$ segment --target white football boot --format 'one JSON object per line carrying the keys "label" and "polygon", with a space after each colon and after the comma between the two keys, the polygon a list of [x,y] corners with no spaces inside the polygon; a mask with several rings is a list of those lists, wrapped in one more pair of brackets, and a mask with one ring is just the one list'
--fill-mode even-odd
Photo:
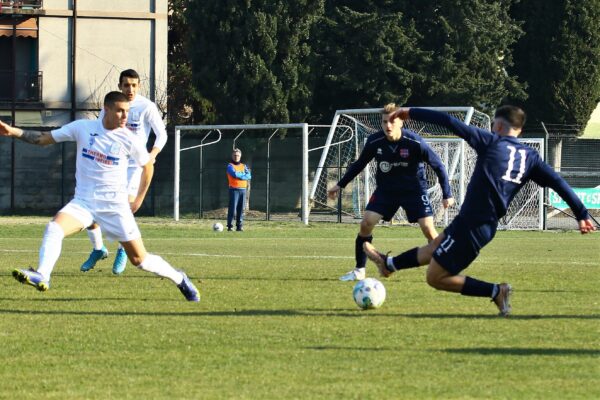
{"label": "white football boot", "polygon": [[338,279],[341,281],[357,281],[364,280],[366,276],[365,268],[356,268],[343,275]]}

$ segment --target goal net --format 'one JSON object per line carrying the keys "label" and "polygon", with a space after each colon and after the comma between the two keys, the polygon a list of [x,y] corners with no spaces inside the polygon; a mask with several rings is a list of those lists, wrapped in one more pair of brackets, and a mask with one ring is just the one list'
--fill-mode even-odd
{"label": "goal net", "polygon": [[[368,135],[381,130],[381,108],[367,109],[338,110],[335,114],[316,169],[310,192],[311,209],[309,219],[314,220],[330,220],[335,217],[339,221],[348,221],[361,218],[368,200],[375,188],[375,180],[376,164],[374,160],[342,191],[339,200],[334,201],[327,198],[327,188],[336,184],[351,163],[357,159]],[[446,226],[458,212],[463,201],[466,189],[476,161],[476,153],[461,139],[456,137],[446,128],[438,125],[411,120],[406,120],[405,127],[421,135],[443,161],[448,173],[450,182],[458,206],[445,211],[442,206],[442,193],[433,170],[426,164],[426,175],[428,183],[428,194],[432,203],[435,223],[439,226]],[[499,229],[542,229],[542,192],[535,184],[529,183],[513,202],[506,217],[501,220]],[[490,117],[470,107],[430,107],[432,109],[447,113],[470,125],[490,130]],[[543,154],[543,140],[524,140]],[[401,208],[392,221],[408,224],[404,212]]]}
{"label": "goal net", "polygon": [[299,221],[308,223],[309,157],[309,139],[313,142],[320,137],[324,138],[329,130],[329,125],[311,125],[304,123],[286,124],[201,125],[175,127],[173,216],[176,221],[182,218],[202,218],[223,220],[227,217],[228,199],[228,187],[226,173],[227,166],[231,159],[232,150],[238,147],[242,152],[242,161],[251,169],[252,177],[246,192],[245,219]]}

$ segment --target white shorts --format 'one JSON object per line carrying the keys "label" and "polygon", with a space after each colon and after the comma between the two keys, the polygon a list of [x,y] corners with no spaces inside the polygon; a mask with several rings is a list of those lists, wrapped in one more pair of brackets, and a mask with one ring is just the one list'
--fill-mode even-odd
{"label": "white shorts", "polygon": [[85,229],[95,222],[99,224],[106,238],[110,240],[116,240],[120,242],[126,242],[140,238],[141,234],[134,217],[129,207],[129,204],[111,203],[103,201],[88,201],[74,198],[58,212],[67,214],[79,221]]}
{"label": "white shorts", "polygon": [[140,181],[143,169],[141,167],[133,166],[129,166],[127,171],[128,177],[128,184],[127,188],[128,196],[136,197],[137,196],[140,184]]}

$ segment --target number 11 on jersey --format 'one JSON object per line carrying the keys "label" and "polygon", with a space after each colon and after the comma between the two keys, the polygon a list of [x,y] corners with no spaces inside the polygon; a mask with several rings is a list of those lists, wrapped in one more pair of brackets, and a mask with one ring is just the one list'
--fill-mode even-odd
{"label": "number 11 on jersey", "polygon": [[510,153],[508,163],[507,169],[505,173],[502,177],[504,180],[519,184],[522,184],[521,179],[525,172],[526,160],[526,149],[519,149],[518,152],[520,156],[520,161],[518,174],[514,178],[510,176],[513,171],[515,161],[515,157],[517,150],[514,146],[510,145],[506,145]]}

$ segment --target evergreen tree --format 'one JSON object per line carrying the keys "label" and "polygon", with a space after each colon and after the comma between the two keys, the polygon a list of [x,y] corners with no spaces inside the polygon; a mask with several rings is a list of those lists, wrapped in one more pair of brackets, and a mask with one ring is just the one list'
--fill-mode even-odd
{"label": "evergreen tree", "polygon": [[408,2],[404,2],[404,11],[407,19],[413,21],[419,34],[418,47],[429,53],[429,58],[418,69],[419,79],[414,80],[415,85],[412,96],[407,100],[412,105],[467,105],[474,106],[489,113],[510,94],[515,98],[522,98],[526,96],[522,84],[518,83],[515,77],[507,73],[507,68],[512,65],[511,48],[522,33],[518,25],[510,18],[509,11],[512,1],[492,2],[481,0],[439,0],[421,3],[416,8]]}
{"label": "evergreen tree", "polygon": [[189,48],[189,27],[184,14],[191,0],[169,0],[168,63],[168,80],[167,93],[168,101],[167,106],[168,124],[173,126],[177,125],[211,123],[214,119],[213,107],[210,101],[204,98],[192,82],[192,66],[188,56]]}
{"label": "evergreen tree", "polygon": [[191,2],[186,14],[190,25],[192,47],[191,52],[194,68],[194,81],[199,89],[216,107],[217,118],[220,123],[250,123],[287,122],[291,120],[305,120],[313,90],[312,84],[310,36],[311,28],[322,9],[322,0],[302,0],[291,2],[280,0],[204,0]]}
{"label": "evergreen tree", "polygon": [[413,71],[426,55],[418,48],[416,40],[418,36],[413,24],[402,24],[402,15],[389,8],[395,2],[353,1],[338,1],[328,0],[325,9],[326,16],[320,21],[317,39],[318,43],[315,47],[320,72],[315,99],[313,116],[318,119],[329,120],[335,109],[366,107],[377,107],[389,102],[403,103],[411,94]]}
{"label": "evergreen tree", "polygon": [[315,108],[326,109],[329,114],[335,108],[375,107],[391,101],[403,104],[426,106],[431,105],[472,105],[490,113],[509,93],[518,98],[525,98],[524,86],[506,72],[512,64],[511,48],[522,32],[508,14],[511,2],[490,2],[483,0],[438,0],[420,3],[416,7],[414,1],[382,0],[328,0],[325,9],[326,16],[320,25],[319,45],[315,47],[319,54],[319,62],[323,72],[317,92]]}
{"label": "evergreen tree", "polygon": [[523,27],[526,34],[517,44],[514,51],[515,65],[512,71],[517,75],[521,81],[527,82],[529,97],[522,105],[528,113],[531,124],[540,122],[566,124],[578,124],[584,126],[600,99],[600,4],[600,0],[558,0],[549,2],[542,0],[528,0],[515,5],[512,10],[513,18],[525,21]]}

